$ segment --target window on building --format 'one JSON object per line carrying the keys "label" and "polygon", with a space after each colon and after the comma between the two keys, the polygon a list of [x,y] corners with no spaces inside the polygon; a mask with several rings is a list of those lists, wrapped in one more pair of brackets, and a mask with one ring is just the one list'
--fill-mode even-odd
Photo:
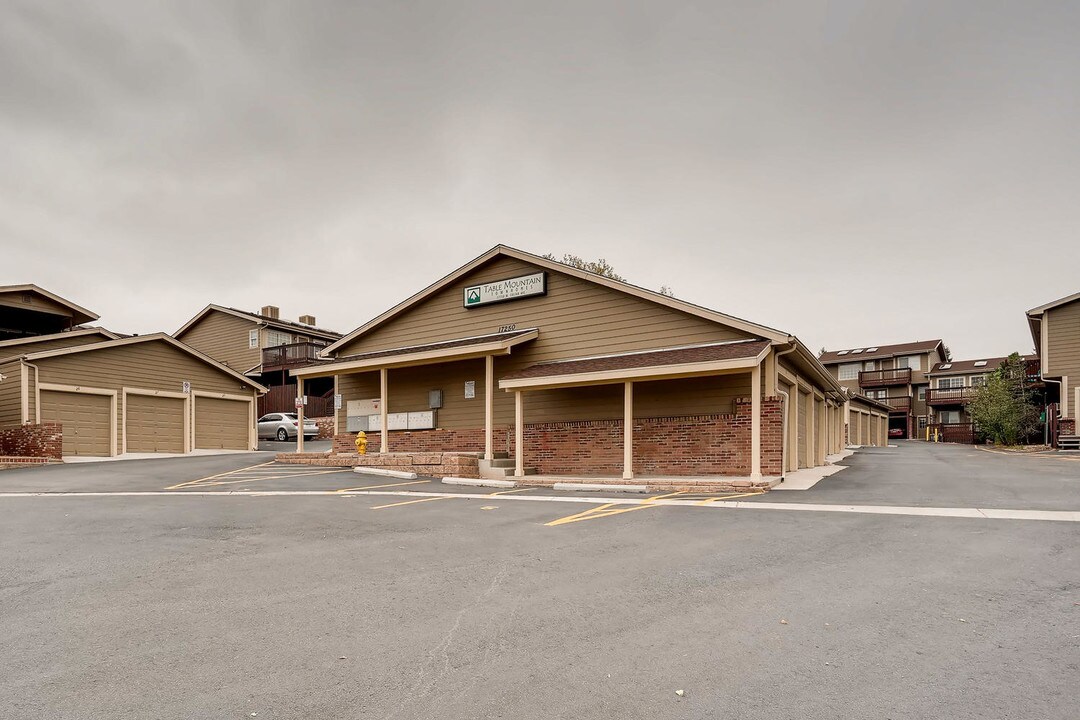
{"label": "window on building", "polygon": [[986,384],[987,379],[985,375],[981,375],[979,376],[973,376],[971,379],[971,387],[980,387]]}
{"label": "window on building", "polygon": [[921,370],[920,356],[916,355],[910,356],[903,356],[897,359],[897,368],[908,368],[916,371]]}
{"label": "window on building", "polygon": [[292,343],[292,336],[291,334],[273,330],[267,330],[266,337],[266,347],[275,347]]}
{"label": "window on building", "polygon": [[874,361],[865,361],[862,368],[866,371],[871,371],[876,369]]}
{"label": "window on building", "polygon": [[919,386],[917,393],[917,397],[919,401],[925,401],[926,397],[926,390],[927,390],[926,386]]}
{"label": "window on building", "polygon": [[928,418],[925,416],[919,416],[917,420],[918,420],[918,427],[920,431],[925,430],[928,423]]}
{"label": "window on building", "polygon": [[938,379],[937,384],[938,389],[952,389],[965,387],[964,377],[944,377]]}
{"label": "window on building", "polygon": [[259,347],[259,329],[254,329],[249,331],[249,349],[254,349]]}
{"label": "window on building", "polygon": [[844,363],[839,366],[838,373],[838,380],[850,380],[857,379],[861,367],[861,363]]}
{"label": "window on building", "polygon": [[960,411],[952,410],[939,412],[939,418],[941,423],[948,424],[956,424],[960,423]]}

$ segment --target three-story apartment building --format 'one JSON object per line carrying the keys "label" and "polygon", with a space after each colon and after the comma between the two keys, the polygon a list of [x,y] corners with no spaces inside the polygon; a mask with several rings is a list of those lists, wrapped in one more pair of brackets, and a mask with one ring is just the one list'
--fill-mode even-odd
{"label": "three-story apartment building", "polygon": [[822,352],[819,360],[842,385],[852,391],[886,404],[890,407],[889,430],[902,430],[902,437],[916,437],[929,422],[929,412],[926,400],[929,384],[928,373],[935,365],[946,361],[946,350],[942,339],[887,345],[866,345],[844,350]]}
{"label": "three-story apartment building", "polygon": [[[257,313],[211,304],[194,316],[175,333],[176,338],[205,354],[270,388],[259,400],[259,415],[270,412],[292,412],[295,403],[296,383],[289,375],[290,370],[309,366],[319,362],[319,352],[341,338],[341,333],[315,327],[315,316],[302,315],[297,323],[282,319],[278,306],[265,306]],[[324,379],[308,386],[309,400],[319,405],[308,410],[309,416],[325,415],[332,411],[333,383]]]}

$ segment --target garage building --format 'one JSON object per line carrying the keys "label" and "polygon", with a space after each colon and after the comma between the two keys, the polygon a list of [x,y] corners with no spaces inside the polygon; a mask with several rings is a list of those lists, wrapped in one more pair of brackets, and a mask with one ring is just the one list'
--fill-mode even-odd
{"label": "garage building", "polygon": [[520,477],[533,472],[549,475],[719,475],[748,477],[757,485],[768,485],[786,472],[821,465],[844,445],[847,395],[816,357],[793,335],[515,249],[499,245],[335,342],[322,354],[327,363],[291,372],[301,381],[333,376],[341,404],[336,420],[335,451],[350,453],[358,430],[366,431],[371,452],[390,453],[460,452],[481,454],[481,474],[497,475],[501,467]]}
{"label": "garage building", "polygon": [[[162,333],[124,338],[100,328],[73,327],[65,331],[34,335],[29,323],[18,328],[19,335],[0,341],[0,455],[48,457],[115,456],[127,453],[184,453],[199,449],[254,450],[257,446],[255,431],[255,402],[265,387]],[[39,298],[36,286],[15,286],[19,291],[58,313],[66,301],[50,293]],[[33,318],[20,308],[21,314],[8,319]],[[84,312],[81,318],[97,318]]]}

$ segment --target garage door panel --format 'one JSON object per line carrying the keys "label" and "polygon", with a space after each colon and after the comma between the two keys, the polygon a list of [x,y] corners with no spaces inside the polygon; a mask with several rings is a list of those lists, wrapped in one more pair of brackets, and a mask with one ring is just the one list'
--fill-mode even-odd
{"label": "garage door panel", "polygon": [[808,426],[807,415],[809,410],[810,396],[799,391],[798,418],[798,468],[807,468],[808,452],[808,436],[807,438]]}
{"label": "garage door panel", "polygon": [[249,440],[250,416],[250,402],[213,398],[195,397],[195,448],[200,449],[221,449],[250,450]]}
{"label": "garage door panel", "polygon": [[112,398],[108,396],[56,391],[41,391],[41,421],[61,424],[63,436],[63,455],[110,456]]}
{"label": "garage door panel", "polygon": [[125,423],[127,452],[138,453],[166,452],[171,453],[184,453],[184,416],[185,404],[183,399],[178,398],[129,394],[127,398]]}

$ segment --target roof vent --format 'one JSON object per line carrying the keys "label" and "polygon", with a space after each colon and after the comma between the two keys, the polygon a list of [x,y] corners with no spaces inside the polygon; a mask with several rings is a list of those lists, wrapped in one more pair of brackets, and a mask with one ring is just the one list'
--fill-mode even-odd
{"label": "roof vent", "polygon": [[847,355],[849,351],[845,350],[837,352],[837,355]]}
{"label": "roof vent", "polygon": [[280,315],[280,311],[278,307],[274,306],[267,305],[262,307],[260,313],[262,315],[274,319],[279,319]]}
{"label": "roof vent", "polygon": [[850,351],[852,355],[853,354],[857,354],[863,352],[863,349],[855,349]]}
{"label": "roof vent", "polygon": [[949,363],[945,363],[940,366],[941,371],[942,370],[946,370],[951,368],[953,364]]}
{"label": "roof vent", "polygon": [[988,364],[986,360],[979,360],[974,363],[975,368],[976,367],[984,367]]}
{"label": "roof vent", "polygon": [[299,322],[302,324],[313,326],[316,324],[316,320],[315,316],[311,315],[301,315],[299,318]]}
{"label": "roof vent", "polygon": [[866,352],[875,352],[879,350],[879,348],[877,347],[870,347],[872,348],[867,348]]}

